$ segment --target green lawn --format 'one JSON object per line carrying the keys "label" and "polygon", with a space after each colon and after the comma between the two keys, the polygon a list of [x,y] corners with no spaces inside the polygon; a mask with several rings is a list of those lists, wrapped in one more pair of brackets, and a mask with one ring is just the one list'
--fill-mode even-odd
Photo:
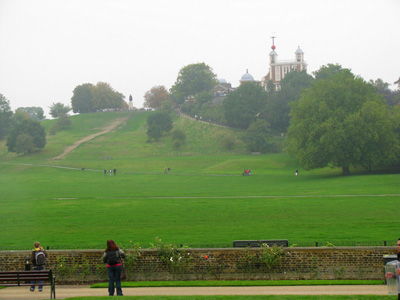
{"label": "green lawn", "polygon": [[[175,117],[175,125],[185,129],[187,140],[182,150],[172,150],[172,139],[167,136],[157,143],[147,143],[145,123],[148,113],[133,113],[128,112],[79,115],[74,117],[72,129],[48,137],[48,144],[44,151],[34,155],[20,156],[6,153],[4,140],[0,145],[0,197],[2,228],[0,237],[4,242],[0,249],[30,249],[33,239],[52,249],[69,248],[104,248],[105,240],[113,238],[121,245],[129,245],[131,241],[146,247],[158,236],[166,242],[192,246],[231,245],[233,240],[248,239],[288,239],[291,245],[323,245],[328,242],[338,245],[354,242],[394,242],[398,237],[399,220],[396,208],[399,202],[399,174],[390,169],[366,175],[363,169],[352,169],[353,176],[340,177],[340,170],[328,168],[310,171],[300,169],[295,159],[282,154],[254,155],[246,154],[240,140],[241,132]],[[67,146],[87,135],[98,132],[104,126],[116,118],[128,118],[118,129],[81,145],[62,160],[53,160]],[[238,140],[234,151],[225,151],[219,141],[228,133]],[[117,176],[103,176],[103,169],[118,169]],[[247,177],[240,174],[249,167],[254,175]],[[164,166],[172,169],[171,174],[163,174]],[[47,131],[55,121],[44,122]],[[300,170],[300,176],[293,176],[296,168]]]}
{"label": "green lawn", "polygon": [[154,237],[161,237],[164,241],[178,244],[199,245],[213,243],[231,244],[232,240],[249,239],[287,239],[292,244],[359,241],[373,241],[394,240],[398,234],[399,216],[394,208],[399,202],[400,196],[381,196],[381,194],[396,194],[399,175],[355,176],[351,177],[331,176],[321,176],[304,173],[296,178],[291,173],[284,175],[281,168],[274,174],[255,174],[249,177],[239,176],[215,176],[219,174],[162,174],[130,173],[121,169],[116,176],[104,176],[101,171],[97,172],[22,165],[0,164],[1,179],[0,192],[1,207],[0,218],[4,221],[1,236],[8,243],[1,245],[1,249],[29,249],[34,231],[35,239],[52,248],[103,248],[105,239],[114,238],[118,243],[127,244],[131,241],[145,246],[154,241]]}

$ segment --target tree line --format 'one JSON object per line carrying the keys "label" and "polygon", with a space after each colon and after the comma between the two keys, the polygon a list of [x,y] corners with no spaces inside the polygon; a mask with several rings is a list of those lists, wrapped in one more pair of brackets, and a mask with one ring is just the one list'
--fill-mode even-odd
{"label": "tree line", "polygon": [[[364,166],[371,171],[372,166],[399,164],[400,130],[400,80],[396,82],[398,89],[394,91],[389,88],[389,84],[379,79],[367,82],[347,69],[337,64],[330,64],[323,66],[311,75],[304,71],[287,73],[281,82],[279,90],[275,90],[271,81],[266,88],[255,82],[247,82],[226,94],[221,105],[214,105],[215,88],[218,84],[217,77],[212,68],[204,63],[186,65],[179,71],[176,81],[169,90],[161,85],[152,87],[144,96],[144,106],[159,111],[147,119],[149,140],[157,141],[165,134],[172,130],[171,112],[176,108],[192,116],[201,116],[204,120],[218,123],[241,129],[243,133],[243,140],[251,152],[274,152],[284,150],[297,158],[305,168],[311,169],[328,166],[341,167],[344,174],[349,173],[350,166]],[[10,109],[8,100],[0,93],[0,139],[8,135],[7,145],[10,152],[28,153],[41,149],[45,144],[45,135],[37,124],[44,117],[42,108],[32,107],[18,108],[14,114]],[[113,89],[108,83],[100,82],[95,85],[87,83],[75,87],[71,101],[71,107],[55,102],[50,108],[50,113],[57,121],[53,132],[70,127],[68,112],[71,110],[75,113],[89,113],[105,109],[126,109],[127,105],[122,94]],[[178,130],[174,134],[177,147],[181,146],[186,136]]]}
{"label": "tree line", "polygon": [[163,86],[153,87],[145,96],[145,107],[162,110],[166,107],[179,107],[184,112],[190,115],[202,116],[203,120],[210,120],[244,130],[243,139],[249,151],[266,152],[280,151],[281,144],[284,151],[296,157],[305,169],[321,168],[329,166],[342,168],[343,174],[349,174],[350,166],[363,166],[370,171],[373,166],[384,165],[388,166],[400,163],[400,79],[396,82],[398,89],[392,92],[388,84],[379,79],[367,82],[347,69],[337,64],[330,64],[323,66],[311,75],[303,71],[286,74],[279,90],[275,90],[271,81],[266,89],[256,82],[244,83],[226,95],[222,105],[213,105],[213,89],[217,84],[216,76],[210,67],[203,63],[186,66],[180,70],[176,81],[169,91]]}

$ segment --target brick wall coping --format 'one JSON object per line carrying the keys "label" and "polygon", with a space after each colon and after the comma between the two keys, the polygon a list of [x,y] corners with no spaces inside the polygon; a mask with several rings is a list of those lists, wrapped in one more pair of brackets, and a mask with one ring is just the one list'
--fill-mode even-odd
{"label": "brick wall coping", "polygon": [[[387,246],[367,246],[369,247],[361,246],[357,246],[355,247],[284,247],[283,249],[287,251],[291,249],[298,251],[315,251],[338,250],[388,250],[388,252],[392,252],[393,250],[397,250],[395,246],[391,247]],[[219,251],[240,251],[255,250],[259,250],[262,248],[177,248],[180,250],[184,251],[184,250],[196,252]],[[54,250],[50,249],[45,251],[56,253],[57,252],[61,253],[66,252],[64,253],[76,252],[85,253],[98,252],[103,253],[105,249],[70,249]],[[0,253],[16,253],[14,254],[30,253],[33,251],[31,250],[2,250]],[[158,249],[140,249],[140,251],[151,252],[156,252]],[[128,251],[132,249],[127,249]]]}

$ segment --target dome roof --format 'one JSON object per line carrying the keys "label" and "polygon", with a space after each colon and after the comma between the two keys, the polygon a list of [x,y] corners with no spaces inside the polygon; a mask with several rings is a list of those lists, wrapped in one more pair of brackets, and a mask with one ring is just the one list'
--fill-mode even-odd
{"label": "dome roof", "polygon": [[299,46],[295,53],[296,54],[303,54],[304,53],[300,48]]}
{"label": "dome roof", "polygon": [[227,81],[225,79],[221,78],[219,79],[218,80],[219,83],[227,84]]}
{"label": "dome roof", "polygon": [[269,55],[272,56],[277,56],[278,55],[276,51],[274,50],[270,52]]}
{"label": "dome roof", "polygon": [[252,75],[248,73],[248,70],[246,70],[246,73],[242,76],[240,81],[242,82],[253,81],[254,81],[254,79]]}

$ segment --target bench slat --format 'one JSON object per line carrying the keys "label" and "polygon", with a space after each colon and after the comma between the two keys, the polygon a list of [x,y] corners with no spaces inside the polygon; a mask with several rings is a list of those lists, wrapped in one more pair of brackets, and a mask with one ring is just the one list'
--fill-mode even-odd
{"label": "bench slat", "polygon": [[21,284],[15,283],[5,283],[3,284],[2,282],[1,286],[50,286],[53,284],[51,283],[34,283],[36,284],[28,283],[19,283]]}

